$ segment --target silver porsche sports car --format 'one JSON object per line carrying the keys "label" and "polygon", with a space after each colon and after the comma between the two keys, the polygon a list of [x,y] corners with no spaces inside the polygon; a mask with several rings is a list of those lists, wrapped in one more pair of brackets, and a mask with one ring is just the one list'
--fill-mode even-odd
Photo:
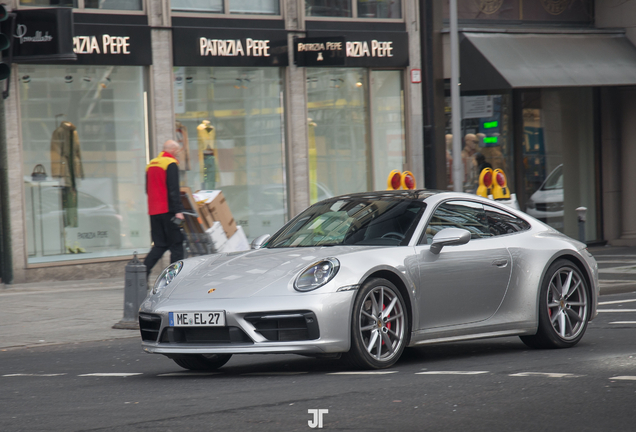
{"label": "silver porsche sports car", "polygon": [[192,370],[218,369],[234,354],[261,353],[287,353],[331,357],[341,356],[358,368],[385,368],[394,364],[407,346],[492,337],[518,335],[526,345],[538,348],[569,348],[580,341],[590,320],[596,316],[599,290],[597,263],[584,245],[523,213],[474,195],[421,190],[360,193],[330,198],[313,205],[287,223],[271,237],[256,239],[250,251],[191,258],[174,263],[164,270],[140,308],[139,319],[143,350],[168,356],[180,366]]}

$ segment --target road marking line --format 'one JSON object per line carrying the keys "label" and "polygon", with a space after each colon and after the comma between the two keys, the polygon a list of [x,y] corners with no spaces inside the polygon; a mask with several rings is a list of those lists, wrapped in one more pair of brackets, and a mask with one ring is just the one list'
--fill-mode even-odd
{"label": "road marking line", "polygon": [[397,373],[399,371],[350,371],[348,372],[341,372],[327,373],[327,375],[380,375]]}
{"label": "road marking line", "polygon": [[143,373],[92,373],[88,374],[84,374],[78,375],[80,377],[125,377],[139,375],[143,375]]}
{"label": "road marking line", "polygon": [[19,373],[15,374],[7,374],[2,376],[4,377],[8,377],[27,376],[46,377],[61,376],[66,375],[66,373],[52,374],[28,374]]}
{"label": "road marking line", "polygon": [[618,304],[625,303],[636,302],[636,299],[629,299],[625,300],[621,300],[602,302],[597,303],[600,305],[602,305]]}
{"label": "road marking line", "polygon": [[276,376],[295,375],[306,374],[309,372],[252,372],[254,373],[249,373],[239,374],[242,376]]}
{"label": "road marking line", "polygon": [[611,322],[608,324],[636,324],[636,321],[617,321],[615,322]]}
{"label": "road marking line", "polygon": [[598,309],[598,312],[617,313],[624,312],[636,312],[636,309]]}
{"label": "road marking line", "polygon": [[618,376],[609,378],[611,380],[632,380],[636,381],[636,376]]}
{"label": "road marking line", "polygon": [[422,372],[418,372],[414,374],[431,375],[470,375],[485,374],[490,372],[488,371],[426,371]]}
{"label": "road marking line", "polygon": [[159,377],[165,377],[186,376],[208,376],[222,374],[222,372],[180,372],[176,373],[168,373],[156,375]]}
{"label": "road marking line", "polygon": [[568,373],[553,373],[533,372],[523,372],[521,373],[511,374],[508,376],[515,377],[523,377],[540,376],[552,378],[568,378],[581,377],[581,375],[577,375]]}

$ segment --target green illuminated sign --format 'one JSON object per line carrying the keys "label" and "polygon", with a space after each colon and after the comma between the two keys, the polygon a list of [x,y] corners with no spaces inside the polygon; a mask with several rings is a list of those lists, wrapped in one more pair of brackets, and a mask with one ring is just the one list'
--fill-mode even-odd
{"label": "green illuminated sign", "polygon": [[490,122],[485,122],[483,125],[484,129],[497,128],[498,126],[498,121],[492,121]]}
{"label": "green illuminated sign", "polygon": [[485,137],[483,138],[483,142],[486,144],[496,144],[498,141],[498,137],[494,136],[496,137]]}

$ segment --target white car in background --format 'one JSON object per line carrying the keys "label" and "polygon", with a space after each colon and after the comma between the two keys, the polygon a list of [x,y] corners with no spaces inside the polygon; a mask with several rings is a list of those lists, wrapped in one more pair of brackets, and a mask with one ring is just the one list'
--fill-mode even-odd
{"label": "white car in background", "polygon": [[543,222],[548,223],[556,229],[563,229],[564,203],[563,180],[563,165],[561,164],[554,169],[548,176],[542,184],[540,188],[532,194],[526,205],[526,213],[538,219]]}

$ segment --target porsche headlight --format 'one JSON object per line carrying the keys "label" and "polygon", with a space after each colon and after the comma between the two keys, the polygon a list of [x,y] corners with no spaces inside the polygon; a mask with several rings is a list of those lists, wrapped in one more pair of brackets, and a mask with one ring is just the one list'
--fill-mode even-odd
{"label": "porsche headlight", "polygon": [[178,261],[165,268],[155,283],[151,294],[156,294],[162,290],[172,282],[177,276],[183,267],[183,261]]}
{"label": "porsche headlight", "polygon": [[340,264],[336,258],[326,258],[324,260],[314,263],[302,272],[296,279],[294,283],[294,288],[298,291],[304,292],[316,289],[326,284],[337,274]]}

